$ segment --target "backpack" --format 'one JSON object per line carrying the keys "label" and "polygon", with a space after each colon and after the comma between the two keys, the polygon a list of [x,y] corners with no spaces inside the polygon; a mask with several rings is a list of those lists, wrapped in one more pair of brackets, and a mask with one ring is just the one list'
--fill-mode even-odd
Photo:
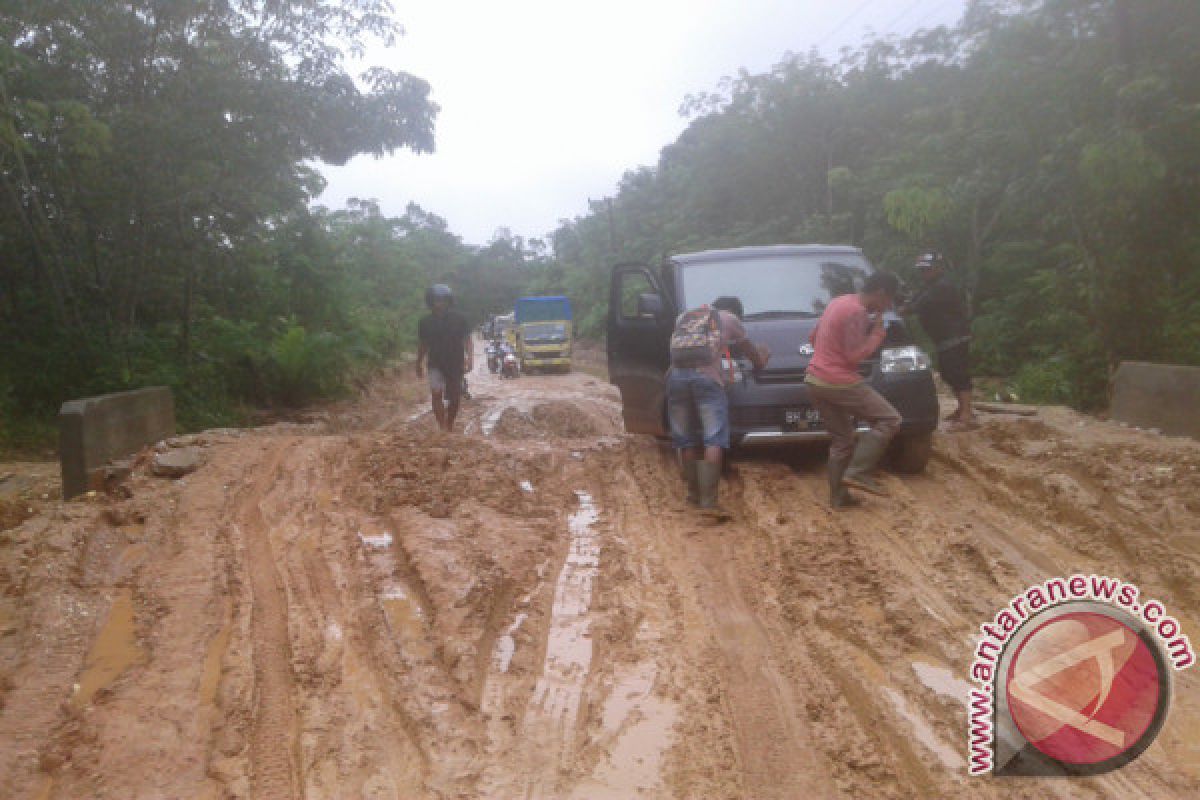
{"label": "backpack", "polygon": [[706,306],[684,312],[679,318],[670,339],[670,360],[672,366],[686,368],[702,367],[711,364],[719,357],[720,349],[721,331],[718,311]]}

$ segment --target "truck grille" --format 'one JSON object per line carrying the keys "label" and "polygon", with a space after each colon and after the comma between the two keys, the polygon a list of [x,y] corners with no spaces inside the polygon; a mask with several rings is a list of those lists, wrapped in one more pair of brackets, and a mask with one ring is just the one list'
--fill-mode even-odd
{"label": "truck grille", "polygon": [[[806,369],[802,367],[794,369],[770,371],[764,371],[758,374],[756,378],[757,383],[768,385],[779,384],[803,383],[806,376]],[[874,370],[875,362],[871,361],[864,361],[859,365],[858,372],[863,378],[869,378]]]}
{"label": "truck grille", "polygon": [[767,406],[736,407],[730,409],[731,422],[733,427],[740,429],[767,427],[780,427],[783,423],[783,409],[779,407]]}

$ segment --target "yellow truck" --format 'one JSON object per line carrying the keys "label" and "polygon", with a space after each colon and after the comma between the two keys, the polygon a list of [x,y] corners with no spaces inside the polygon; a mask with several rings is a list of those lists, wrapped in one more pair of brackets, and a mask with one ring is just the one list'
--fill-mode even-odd
{"label": "yellow truck", "polygon": [[517,336],[517,349],[522,371],[543,370],[570,372],[573,339],[572,334],[572,317],[570,301],[566,296],[547,296],[543,297],[522,297],[517,300],[514,308]]}

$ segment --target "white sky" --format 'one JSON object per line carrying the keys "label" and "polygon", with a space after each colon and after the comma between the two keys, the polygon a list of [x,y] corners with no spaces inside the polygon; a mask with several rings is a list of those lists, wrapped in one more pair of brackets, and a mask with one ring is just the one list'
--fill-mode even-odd
{"label": "white sky", "polygon": [[687,94],[716,90],[719,80],[743,68],[758,74],[780,61],[787,50],[801,53],[816,45],[826,57],[835,58],[840,47],[858,45],[868,30],[900,34],[957,21],[967,0],[603,0],[426,0],[416,3],[393,0],[397,17],[407,32],[391,50],[369,50],[365,64],[405,70],[430,82],[432,98],[441,108],[435,123],[436,153],[419,156],[405,150],[387,158],[358,157],[343,167],[322,167],[329,186],[316,202],[337,209],[350,197],[377,199],[385,216],[400,216],[410,201],[446,219],[451,230],[473,244],[485,244],[502,225],[527,238],[544,237],[563,219],[585,214],[590,200],[612,195],[624,171],[657,162],[659,151],[676,138],[688,122],[677,111]]}

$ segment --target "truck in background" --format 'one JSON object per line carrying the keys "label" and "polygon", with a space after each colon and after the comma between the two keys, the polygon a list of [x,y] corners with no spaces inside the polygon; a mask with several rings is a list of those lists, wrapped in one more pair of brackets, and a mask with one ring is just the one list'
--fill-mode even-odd
{"label": "truck in background", "polygon": [[554,369],[565,372],[570,372],[573,340],[571,307],[569,299],[564,296],[547,296],[543,297],[521,297],[516,302],[514,310],[516,325],[517,349],[522,371]]}
{"label": "truck in background", "polygon": [[505,314],[492,316],[481,326],[481,334],[485,340],[500,342],[506,342],[516,349],[516,325],[513,312]]}

